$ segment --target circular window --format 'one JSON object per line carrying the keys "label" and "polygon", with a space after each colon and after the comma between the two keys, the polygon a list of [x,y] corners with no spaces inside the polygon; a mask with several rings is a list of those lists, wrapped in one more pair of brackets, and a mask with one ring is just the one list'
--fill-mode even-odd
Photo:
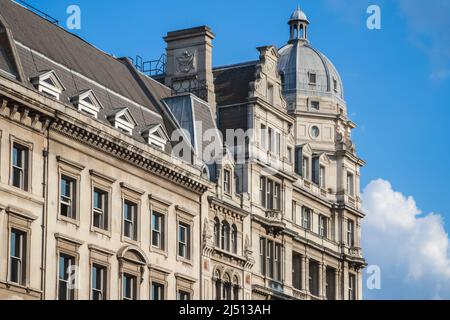
{"label": "circular window", "polygon": [[318,138],[320,134],[320,131],[318,127],[317,126],[313,126],[311,129],[311,134],[313,138]]}

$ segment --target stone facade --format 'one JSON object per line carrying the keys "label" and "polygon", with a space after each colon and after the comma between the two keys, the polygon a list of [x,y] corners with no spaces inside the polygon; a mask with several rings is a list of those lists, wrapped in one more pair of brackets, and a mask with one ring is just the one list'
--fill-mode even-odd
{"label": "stone facade", "polygon": [[[254,62],[212,68],[212,42],[214,35],[207,26],[171,32],[164,38],[168,43],[166,74],[152,78],[140,73],[128,59],[109,56],[40,17],[8,0],[0,0],[0,255],[0,299],[302,299],[362,299],[362,269],[365,265],[360,247],[362,211],[359,196],[359,171],[364,162],[357,157],[349,134],[355,126],[348,118],[343,94],[331,94],[331,90],[287,90],[283,61],[287,50],[268,46],[258,48],[259,58]],[[293,38],[299,26],[308,23],[297,10],[291,19],[291,44],[308,46],[307,38]],[[326,70],[336,78],[328,78],[328,82],[339,81],[337,71]],[[312,100],[320,104],[319,110],[309,108]],[[245,138],[241,139],[236,130],[243,131]],[[207,144],[215,139],[215,149]]]}

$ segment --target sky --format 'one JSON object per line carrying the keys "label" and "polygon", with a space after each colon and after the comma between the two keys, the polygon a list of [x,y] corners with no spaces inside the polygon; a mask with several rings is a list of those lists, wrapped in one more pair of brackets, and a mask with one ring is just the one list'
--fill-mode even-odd
{"label": "sky", "polygon": [[[140,55],[146,60],[156,60],[166,49],[162,38],[168,31],[202,25],[209,25],[215,34],[213,64],[217,66],[258,59],[256,47],[273,44],[279,47],[285,44],[289,36],[287,20],[298,4],[310,19],[309,38],[312,45],[326,55],[338,69],[343,80],[349,115],[358,126],[353,135],[358,153],[368,164],[362,171],[361,187],[363,191],[364,209],[367,216],[363,224],[363,251],[369,265],[378,265],[381,270],[381,290],[370,290],[364,285],[365,299],[450,299],[450,257],[449,252],[450,200],[450,156],[446,121],[450,119],[449,99],[450,83],[450,1],[444,0],[279,0],[275,1],[245,0],[212,1],[206,0],[181,1],[139,0],[117,1],[93,0],[27,0],[32,4],[60,21],[60,25],[65,27],[68,16],[66,10],[69,5],[78,5],[81,10],[81,29],[72,31],[102,50],[119,57]],[[381,10],[381,30],[369,30],[366,25],[368,5],[378,5]]]}

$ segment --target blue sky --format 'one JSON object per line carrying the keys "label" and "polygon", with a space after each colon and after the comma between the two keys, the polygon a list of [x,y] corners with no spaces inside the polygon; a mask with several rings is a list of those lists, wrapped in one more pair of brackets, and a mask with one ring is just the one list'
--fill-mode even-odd
{"label": "blue sky", "polygon": [[[159,1],[129,0],[125,2],[100,0],[51,0],[45,1],[27,0],[32,4],[58,19],[65,25],[67,7],[72,4],[80,5],[82,16],[81,30],[74,32],[103,50],[117,56],[134,56],[138,54],[148,60],[158,58],[165,48],[162,38],[169,30],[208,24],[216,35],[213,62],[215,66],[257,59],[257,46],[272,44],[281,47],[288,39],[287,19],[299,3],[311,22],[309,36],[311,43],[331,59],[343,78],[349,113],[358,126],[353,135],[359,155],[368,162],[362,173],[362,188],[377,179],[383,179],[390,184],[378,184],[393,195],[395,190],[404,195],[413,197],[418,208],[423,212],[422,217],[414,213],[416,225],[423,225],[423,218],[434,216],[427,213],[438,213],[441,220],[435,222],[443,233],[442,240],[445,270],[440,274],[438,270],[431,280],[424,276],[417,278],[406,271],[418,267],[414,255],[390,264],[386,257],[373,251],[370,243],[365,243],[369,263],[379,264],[386,271],[395,264],[398,272],[410,274],[400,281],[396,276],[385,276],[381,291],[366,291],[367,298],[450,298],[450,293],[441,292],[439,286],[448,282],[448,237],[445,232],[450,230],[450,189],[447,184],[450,179],[447,124],[450,114],[448,93],[450,89],[450,23],[447,18],[450,8],[448,1],[442,0],[345,0],[259,1],[255,0],[201,1]],[[367,8],[369,4],[379,5],[382,13],[382,30],[366,29]],[[374,210],[374,216],[383,210],[370,201],[372,194],[364,193],[368,202],[367,211]],[[424,283],[432,285],[431,290],[424,290]],[[410,231],[402,239],[407,242],[411,236]],[[367,192],[380,190],[373,186]],[[393,227],[386,232],[398,230]],[[389,214],[397,214],[392,209]]]}

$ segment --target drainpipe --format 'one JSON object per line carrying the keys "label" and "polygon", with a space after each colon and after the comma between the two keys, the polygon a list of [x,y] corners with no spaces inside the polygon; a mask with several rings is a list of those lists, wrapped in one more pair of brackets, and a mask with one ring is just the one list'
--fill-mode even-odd
{"label": "drainpipe", "polygon": [[41,267],[41,280],[42,300],[45,300],[46,290],[46,267],[47,245],[47,236],[48,232],[47,227],[48,200],[48,181],[49,163],[48,159],[49,153],[49,134],[50,130],[48,127],[46,134],[46,149],[43,150],[43,157],[44,161],[43,168],[43,180],[42,184],[43,190],[44,205],[42,211],[42,219],[41,230],[42,234]]}

